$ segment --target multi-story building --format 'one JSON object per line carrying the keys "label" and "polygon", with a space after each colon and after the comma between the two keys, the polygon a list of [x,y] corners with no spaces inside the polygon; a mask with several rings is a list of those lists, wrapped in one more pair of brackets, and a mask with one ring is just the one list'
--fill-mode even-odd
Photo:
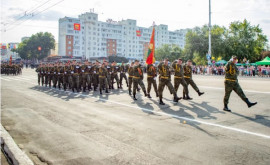
{"label": "multi-story building", "polygon": [[[148,43],[149,43],[153,27],[146,28],[137,26],[136,20],[129,19],[120,21],[114,21],[110,19],[104,22],[98,20],[98,14],[91,12],[83,13],[77,18],[66,17],[59,19],[59,56],[66,56],[81,57],[85,59],[90,59],[90,60],[106,58],[110,56],[118,56],[125,57],[130,60],[138,59],[143,60],[148,50]],[[161,25],[156,25],[155,38],[155,44],[156,48],[164,44],[177,45],[182,48],[185,46],[185,35],[188,30],[183,30],[169,31],[167,25]]]}

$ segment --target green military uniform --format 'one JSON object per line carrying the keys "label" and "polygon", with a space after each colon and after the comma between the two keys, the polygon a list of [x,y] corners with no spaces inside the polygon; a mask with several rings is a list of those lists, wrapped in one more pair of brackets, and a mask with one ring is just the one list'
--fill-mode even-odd
{"label": "green military uniform", "polygon": [[96,91],[98,85],[99,73],[98,72],[99,66],[95,65],[94,65],[92,69],[93,74],[92,75],[93,81],[94,91]]}
{"label": "green military uniform", "polygon": [[112,70],[111,79],[112,89],[114,89],[113,83],[114,85],[114,80],[116,80],[117,86],[119,88],[120,88],[118,74],[117,74],[119,70],[119,67],[117,66],[111,66],[111,72]]}
{"label": "green military uniform", "polygon": [[68,86],[69,82],[70,71],[69,70],[69,66],[65,65],[63,68],[63,73],[64,71],[63,78],[63,86],[64,90],[66,90]]}
{"label": "green military uniform", "polygon": [[147,85],[148,83],[147,89],[148,97],[151,98],[150,93],[152,84],[153,84],[154,90],[156,94],[157,98],[158,96],[157,86],[156,79],[157,75],[156,68],[152,65],[154,64],[148,64],[146,70],[147,68]]}
{"label": "green military uniform", "polygon": [[129,94],[130,96],[131,94],[131,89],[134,75],[133,68],[132,66],[128,66],[128,71],[129,77],[128,75],[128,80],[129,88],[128,86]]}
{"label": "green military uniform", "polygon": [[[184,68],[184,78],[187,84],[188,87],[189,83],[198,94],[200,96],[205,93],[201,92],[200,91],[199,89],[193,80],[192,77],[192,67],[187,65],[185,65]],[[187,93],[186,94],[184,90],[183,92],[183,97],[186,97]]]}
{"label": "green military uniform", "polygon": [[163,96],[163,91],[165,86],[167,86],[169,89],[170,93],[174,95],[174,101],[177,102],[178,102],[179,98],[178,98],[174,88],[172,85],[171,80],[171,75],[169,66],[164,64],[162,61],[158,66],[159,71],[159,75],[160,77],[158,89],[160,102],[161,105],[165,105],[164,104],[162,100]]}
{"label": "green military uniform", "polygon": [[[229,98],[232,91],[233,90],[237,93],[240,98],[250,107],[257,104],[257,102],[253,103],[249,102],[248,98],[245,95],[243,91],[238,82],[238,81],[237,77],[239,73],[238,69],[235,64],[231,61],[230,61],[226,64],[225,69],[225,80],[224,85],[225,83],[225,89],[224,104],[224,109],[222,110],[228,111],[232,111],[228,108]],[[235,57],[233,56],[233,58],[237,58]]]}
{"label": "green military uniform", "polygon": [[186,82],[184,78],[184,71],[182,65],[178,64],[177,61],[174,61],[172,65],[172,67],[174,70],[174,88],[177,94],[178,89],[180,85],[180,83],[183,87],[183,97],[184,99],[186,94],[188,96],[189,94],[188,87]]}
{"label": "green military uniform", "polygon": [[123,63],[120,67],[120,87],[122,87],[122,83],[123,77],[125,80],[128,88],[128,82],[126,74],[127,69],[127,65],[126,67]]}
{"label": "green military uniform", "polygon": [[86,92],[86,87],[87,79],[87,75],[90,74],[88,69],[87,66],[88,65],[82,65],[81,68],[81,78],[82,82],[83,92]]}
{"label": "green military uniform", "polygon": [[106,68],[104,67],[100,67],[99,70],[99,84],[100,94],[102,94],[102,90],[105,85],[106,93],[108,93],[108,88],[107,75],[108,73]]}
{"label": "green military uniform", "polygon": [[63,86],[64,72],[64,67],[63,66],[58,66],[57,69],[58,80],[57,78],[58,85],[59,91],[61,88],[61,84]]}
{"label": "green military uniform", "polygon": [[107,74],[107,80],[109,88],[110,89],[112,89],[112,85],[111,76],[111,65],[105,65],[106,68],[108,73]]}
{"label": "green military uniform", "polygon": [[136,98],[136,92],[139,84],[143,90],[143,91],[146,97],[147,95],[145,86],[143,82],[143,71],[141,67],[139,66],[141,65],[136,65],[138,66],[134,66],[133,69],[133,80],[132,78],[133,82],[132,81],[133,85],[133,94],[134,100],[138,100]]}
{"label": "green military uniform", "polygon": [[42,67],[40,66],[38,66],[36,70],[36,71],[38,75],[38,85],[40,85],[41,73],[41,71]]}

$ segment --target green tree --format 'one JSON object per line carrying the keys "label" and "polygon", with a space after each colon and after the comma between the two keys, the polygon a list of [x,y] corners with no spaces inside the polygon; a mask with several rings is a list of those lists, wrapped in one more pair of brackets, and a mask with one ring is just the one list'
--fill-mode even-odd
{"label": "green tree", "polygon": [[182,59],[183,57],[183,51],[180,47],[176,45],[171,45],[173,46],[166,44],[165,44],[160,47],[156,49],[155,56],[156,60],[159,61],[163,60],[163,59],[167,58],[170,60],[168,61],[173,61],[181,57]]}
{"label": "green tree", "polygon": [[[22,59],[42,59],[48,56],[49,54],[50,49],[54,49],[55,45],[55,41],[54,37],[51,33],[47,32],[43,33],[44,32],[40,32],[38,33],[33,35],[28,39],[19,44],[18,50],[17,48],[16,51],[20,55]],[[38,50],[38,47],[41,47],[41,50]]]}
{"label": "green tree", "polygon": [[238,21],[234,22],[231,23],[229,28],[226,34],[225,41],[225,50],[226,54],[225,59],[227,60],[232,56],[230,55],[235,55],[239,58],[237,59],[242,59],[246,58],[251,61],[249,62],[254,62],[260,59],[262,51],[265,49],[267,43],[267,39],[266,35],[264,35],[261,28],[257,24],[256,26],[252,25],[246,19],[242,22]]}

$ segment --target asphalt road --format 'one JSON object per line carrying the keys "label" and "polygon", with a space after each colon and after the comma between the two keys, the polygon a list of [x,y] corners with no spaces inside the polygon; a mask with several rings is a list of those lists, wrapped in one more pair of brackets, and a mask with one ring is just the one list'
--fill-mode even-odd
{"label": "asphalt road", "polygon": [[[240,78],[239,82],[250,101],[258,101],[258,105],[250,108],[233,92],[231,96],[229,106],[232,110],[232,113],[222,111],[224,91],[224,77],[216,76],[194,76],[194,80],[205,95],[199,97],[190,86],[190,94],[193,100],[189,101],[182,100],[178,103],[172,103],[172,96],[165,87],[164,101],[166,105],[160,107],[152,89],[152,100],[144,97],[142,91],[138,95],[138,101],[134,101],[129,95],[125,84],[123,90],[115,90],[109,94],[99,95],[99,92],[75,93],[38,86],[36,73],[30,69],[24,69],[22,75],[16,76],[1,76],[1,122],[22,150],[37,164],[78,165],[101,164],[107,165],[114,164],[151,164],[155,165],[174,164],[243,164],[247,165],[270,164],[270,79],[254,78]],[[182,96],[182,86],[177,93]]]}

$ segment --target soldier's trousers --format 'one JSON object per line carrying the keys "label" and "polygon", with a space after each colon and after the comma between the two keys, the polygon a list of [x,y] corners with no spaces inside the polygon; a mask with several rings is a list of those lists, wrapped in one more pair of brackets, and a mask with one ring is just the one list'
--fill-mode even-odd
{"label": "soldier's trousers", "polygon": [[113,86],[114,79],[115,79],[117,83],[117,87],[119,87],[119,80],[118,75],[113,73],[112,75],[111,73],[111,78],[112,88]]}
{"label": "soldier's trousers", "polygon": [[112,84],[111,78],[111,74],[108,73],[107,78],[107,80],[109,88],[111,88]]}
{"label": "soldier's trousers", "polygon": [[196,92],[199,92],[199,90],[197,86],[193,80],[194,79],[189,78],[185,78],[185,79],[187,86],[190,84]]}
{"label": "soldier's trousers", "polygon": [[52,77],[53,83],[53,87],[57,88],[56,87],[57,83],[58,75],[54,74]]}
{"label": "soldier's trousers", "polygon": [[180,85],[180,83],[183,87],[183,93],[187,94],[188,95],[189,94],[188,87],[187,83],[186,83],[185,79],[181,78],[174,78],[174,87],[177,94],[178,89]]}
{"label": "soldier's trousers", "polygon": [[99,76],[99,87],[101,92],[103,88],[104,85],[107,91],[108,88],[108,83],[106,77],[103,77]]}
{"label": "soldier's trousers", "polygon": [[73,83],[74,85],[73,78],[73,74],[72,74],[68,76],[68,79],[69,89],[73,89]]}
{"label": "soldier's trousers", "polygon": [[61,87],[61,83],[63,86],[63,75],[62,74],[58,74],[57,78],[59,79],[57,79],[58,85],[59,90]]}
{"label": "soldier's trousers", "polygon": [[140,78],[133,78],[133,93],[135,96],[138,86],[139,84],[145,93],[146,91],[146,89],[142,79]]}
{"label": "soldier's trousers", "polygon": [[235,91],[242,100],[245,101],[246,98],[247,100],[247,98],[244,93],[242,89],[237,81],[226,81],[225,79],[225,89],[224,104],[228,104],[229,102],[229,98],[232,91],[232,90]]}
{"label": "soldier's trousers", "polygon": [[87,83],[88,86],[88,90],[90,88],[91,80],[90,74],[82,74],[82,85],[85,90],[86,86]]}
{"label": "soldier's trousers", "polygon": [[43,75],[39,73],[38,76],[38,84],[40,84],[40,80],[43,87],[44,82],[44,75]]}
{"label": "soldier's trousers", "polygon": [[152,84],[153,84],[154,90],[157,94],[158,93],[157,89],[157,85],[156,80],[155,81],[153,77],[148,77],[147,80],[147,85],[148,83],[147,90],[148,95],[150,93]]}
{"label": "soldier's trousers", "polygon": [[122,81],[124,77],[125,80],[128,87],[128,83],[126,73],[120,73],[120,86],[122,86]]}
{"label": "soldier's trousers", "polygon": [[77,92],[79,90],[80,84],[80,79],[78,74],[73,74],[72,77],[73,84],[72,89],[76,88]]}
{"label": "soldier's trousers", "polygon": [[131,88],[133,80],[133,78],[131,77],[128,78],[129,83],[129,87],[128,88],[131,93]]}
{"label": "soldier's trousers", "polygon": [[65,91],[67,89],[68,81],[68,77],[70,77],[66,74],[64,74],[63,77],[63,87]]}
{"label": "soldier's trousers", "polygon": [[50,73],[48,76],[48,83],[49,87],[51,87],[52,77],[52,75]]}
{"label": "soldier's trousers", "polygon": [[98,78],[99,80],[99,75],[97,74],[93,74],[93,83],[94,89],[96,89],[98,85],[98,80],[99,82]]}
{"label": "soldier's trousers", "polygon": [[159,81],[158,91],[159,95],[159,98],[162,99],[163,97],[162,93],[163,94],[164,87],[167,86],[169,89],[170,93],[174,95],[175,98],[177,96],[174,88],[172,85],[171,81],[169,79],[165,79],[161,78]]}

